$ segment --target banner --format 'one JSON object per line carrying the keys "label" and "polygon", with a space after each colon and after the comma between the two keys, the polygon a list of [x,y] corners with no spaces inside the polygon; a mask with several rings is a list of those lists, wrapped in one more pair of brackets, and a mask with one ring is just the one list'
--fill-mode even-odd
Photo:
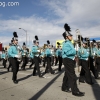
{"label": "banner", "polygon": [[61,47],[62,47],[62,45],[65,40],[56,40],[56,49],[58,45],[57,42],[59,42]]}
{"label": "banner", "polygon": [[2,51],[2,43],[0,43],[0,51]]}
{"label": "banner", "polygon": [[[61,47],[62,47],[63,43],[65,40],[56,40],[56,49],[58,45],[57,42],[59,42]],[[74,44],[74,40],[70,41],[73,43],[71,44]]]}

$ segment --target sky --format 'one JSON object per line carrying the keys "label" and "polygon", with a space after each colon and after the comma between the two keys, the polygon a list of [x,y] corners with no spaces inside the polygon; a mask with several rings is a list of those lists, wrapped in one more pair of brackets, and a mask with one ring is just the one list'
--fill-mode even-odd
{"label": "sky", "polygon": [[84,37],[99,37],[100,35],[100,0],[0,0],[0,42],[2,42],[4,46],[8,45],[10,43],[13,36],[13,31],[17,32],[18,36],[19,44],[22,45],[24,41],[25,43],[26,41],[26,30],[27,32],[27,45],[29,45],[31,46],[35,36],[36,35],[38,36],[40,45],[42,46],[47,43],[47,40],[49,40],[51,44],[55,45],[57,39],[58,40],[63,40],[63,36],[62,35],[64,31],[65,33],[64,24],[67,23],[71,28],[71,34],[73,34],[73,39],[76,39],[76,29],[78,29],[80,30],[80,34]]}

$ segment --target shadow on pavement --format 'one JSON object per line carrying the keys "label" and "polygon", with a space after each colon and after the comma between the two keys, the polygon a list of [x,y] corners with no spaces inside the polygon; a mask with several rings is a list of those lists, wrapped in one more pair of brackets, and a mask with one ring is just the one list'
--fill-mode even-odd
{"label": "shadow on pavement", "polygon": [[7,71],[2,71],[4,72],[0,72],[0,76],[1,75],[9,72]]}
{"label": "shadow on pavement", "polygon": [[[100,100],[100,86],[98,82],[94,79],[95,80],[93,80],[95,84],[91,86],[95,97],[95,100]],[[99,81],[100,81],[100,80],[99,79]]]}
{"label": "shadow on pavement", "polygon": [[0,67],[0,69],[4,69],[4,67]]}
{"label": "shadow on pavement", "polygon": [[38,100],[39,97],[50,87],[53,83],[63,72],[63,71],[60,73],[48,83],[46,84],[48,85],[46,85],[37,93],[35,95],[28,100]]}
{"label": "shadow on pavement", "polygon": [[18,79],[18,81],[21,81],[27,79],[33,75],[31,74],[22,78]]}

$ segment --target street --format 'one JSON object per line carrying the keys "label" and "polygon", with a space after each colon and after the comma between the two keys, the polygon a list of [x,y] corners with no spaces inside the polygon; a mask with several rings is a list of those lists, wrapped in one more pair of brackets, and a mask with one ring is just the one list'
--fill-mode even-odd
{"label": "street", "polygon": [[[79,84],[78,80],[77,83],[80,91],[85,92],[85,96],[81,97],[78,97],[74,96],[70,93],[65,92],[61,91],[61,87],[64,74],[64,69],[62,65],[62,71],[58,73],[57,66],[55,66],[51,67],[55,70],[56,74],[53,75],[49,73],[48,74],[44,74],[44,73],[45,69],[44,67],[41,67],[41,73],[45,75],[43,77],[45,78],[40,78],[37,76],[32,76],[33,69],[34,65],[30,70],[27,64],[26,69],[26,71],[21,71],[21,69],[18,73],[18,84],[14,84],[12,80],[12,72],[7,72],[7,69],[4,69],[1,63],[0,68],[0,100],[100,100],[100,80],[94,80],[94,76],[93,78],[93,82],[96,83],[92,86],[85,83],[81,83]],[[79,73],[77,68],[75,68],[76,75],[79,76]]]}

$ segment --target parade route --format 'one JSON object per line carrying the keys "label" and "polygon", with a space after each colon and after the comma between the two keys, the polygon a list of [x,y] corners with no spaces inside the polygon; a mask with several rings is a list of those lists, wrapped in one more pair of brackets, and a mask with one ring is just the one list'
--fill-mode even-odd
{"label": "parade route", "polygon": [[[32,76],[33,67],[32,69],[27,68],[29,67],[27,65],[26,70],[27,71],[21,71],[21,69],[18,73],[18,84],[14,84],[12,80],[12,72],[7,72],[7,69],[4,69],[3,66],[0,66],[0,100],[100,100],[100,80],[94,80],[94,76],[93,78],[93,82],[96,84],[92,85],[92,86],[85,83],[81,83],[79,84],[78,80],[77,83],[80,90],[81,91],[85,92],[85,96],[81,97],[78,97],[74,96],[70,93],[65,92],[61,91],[61,87],[64,74],[64,69],[62,66],[62,71],[60,72],[57,71],[57,66],[54,66],[53,68],[56,72],[57,73],[53,75],[49,73],[42,76],[45,78],[40,78],[37,76]],[[41,73],[44,74],[45,67],[41,67]],[[76,67],[76,69],[75,69],[77,76],[79,76],[79,74]]]}

